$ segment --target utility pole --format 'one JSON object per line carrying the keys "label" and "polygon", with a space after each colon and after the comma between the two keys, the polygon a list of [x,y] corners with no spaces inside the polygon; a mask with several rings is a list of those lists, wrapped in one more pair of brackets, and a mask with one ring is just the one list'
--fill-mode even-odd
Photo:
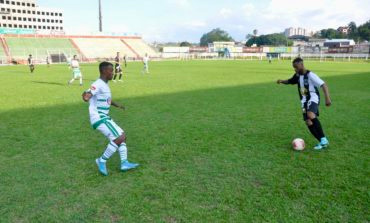
{"label": "utility pole", "polygon": [[103,31],[102,18],[102,13],[101,0],[97,0],[99,1],[99,31],[102,32]]}

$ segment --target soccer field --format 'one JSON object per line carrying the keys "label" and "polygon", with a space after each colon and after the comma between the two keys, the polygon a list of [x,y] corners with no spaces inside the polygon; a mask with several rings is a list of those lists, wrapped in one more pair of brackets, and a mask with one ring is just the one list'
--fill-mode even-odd
{"label": "soccer field", "polygon": [[[111,117],[126,131],[128,138],[129,160],[142,164],[137,170],[125,173],[119,172],[119,157],[116,153],[108,163],[109,177],[100,176],[94,160],[102,154],[108,142],[104,136],[90,127],[88,112],[88,105],[81,100],[81,92],[89,88],[90,83],[98,78],[97,64],[81,65],[84,76],[84,86],[80,87],[77,80],[71,87],[66,85],[72,74],[66,65],[38,66],[32,76],[26,66],[0,67],[1,88],[0,95],[0,222],[258,222],[369,222],[370,180],[370,63],[307,62],[306,67],[320,76],[329,86],[333,103],[332,107],[320,106],[320,120],[331,143],[329,149],[317,152],[312,149],[316,142],[307,129],[303,120],[296,86],[282,86],[276,84],[276,80],[290,78],[293,72],[290,62],[242,61],[177,61],[173,62],[151,62],[150,67],[151,75],[141,76],[142,63],[129,63],[125,83],[110,83],[113,100],[126,105],[126,112],[111,108]],[[301,153],[291,150],[291,140],[298,137],[306,141],[307,149]]]}

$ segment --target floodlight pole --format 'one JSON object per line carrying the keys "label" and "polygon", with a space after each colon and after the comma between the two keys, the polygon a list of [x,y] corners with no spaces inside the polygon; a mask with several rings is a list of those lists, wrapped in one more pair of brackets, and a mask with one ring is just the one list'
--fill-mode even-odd
{"label": "floodlight pole", "polygon": [[97,0],[99,1],[99,31],[102,32],[103,31],[102,20],[102,13],[101,0]]}

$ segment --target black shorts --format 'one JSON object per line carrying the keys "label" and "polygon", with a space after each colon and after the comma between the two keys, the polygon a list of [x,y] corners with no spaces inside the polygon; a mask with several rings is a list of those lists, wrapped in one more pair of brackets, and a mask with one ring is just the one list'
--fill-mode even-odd
{"label": "black shorts", "polygon": [[311,112],[315,113],[315,114],[318,118],[319,114],[319,104],[310,101],[305,103],[304,104],[302,108],[303,114],[303,118],[305,122],[308,119],[307,112]]}
{"label": "black shorts", "polygon": [[122,71],[120,64],[115,64],[115,72],[117,73],[121,73]]}

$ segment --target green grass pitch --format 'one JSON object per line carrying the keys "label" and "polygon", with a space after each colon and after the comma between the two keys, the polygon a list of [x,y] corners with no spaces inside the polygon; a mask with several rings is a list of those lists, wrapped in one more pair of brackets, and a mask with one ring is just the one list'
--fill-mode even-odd
{"label": "green grass pitch", "polygon": [[[142,164],[139,169],[125,173],[119,173],[119,158],[116,154],[108,163],[109,177],[103,177],[98,172],[93,160],[102,154],[108,142],[101,134],[90,127],[87,104],[82,102],[81,95],[98,76],[97,64],[82,65],[85,81],[83,87],[79,87],[77,81],[71,86],[65,85],[72,75],[66,65],[38,66],[32,76],[26,66],[0,67],[0,222],[361,222],[369,222],[370,130],[370,63],[307,62],[306,66],[325,80],[329,86],[333,102],[332,107],[320,106],[321,121],[331,144],[328,150],[318,152],[311,149],[316,143],[303,122],[296,86],[279,86],[274,82],[279,78],[289,78],[293,73],[290,62],[242,61],[178,61],[174,62],[154,62],[150,63],[151,75],[141,76],[141,63],[129,63],[127,70],[128,76],[123,84],[110,83],[114,100],[127,106],[126,112],[111,108],[111,116],[128,134],[129,160]],[[302,152],[293,152],[290,142],[297,137],[305,139],[308,148]]]}

